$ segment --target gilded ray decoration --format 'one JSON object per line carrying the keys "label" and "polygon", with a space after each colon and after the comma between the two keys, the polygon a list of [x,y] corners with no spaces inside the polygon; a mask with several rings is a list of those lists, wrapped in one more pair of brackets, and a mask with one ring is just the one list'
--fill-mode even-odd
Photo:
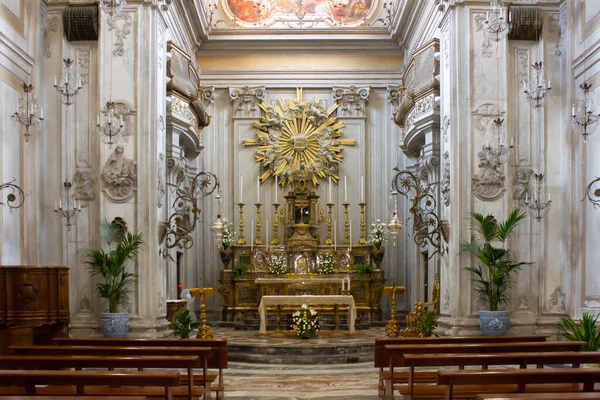
{"label": "gilded ray decoration", "polygon": [[304,102],[302,98],[302,89],[297,89],[297,100],[281,100],[271,107],[261,102],[260,107],[264,113],[260,120],[253,123],[253,127],[257,130],[255,139],[242,140],[245,146],[257,146],[255,160],[262,166],[261,183],[275,176],[279,177],[279,184],[283,186],[289,184],[295,187],[311,182],[313,186],[317,186],[320,179],[331,177],[336,184],[339,179],[338,172],[340,163],[344,157],[342,153],[344,145],[355,146],[355,139],[342,139],[342,130],[346,125],[342,122],[338,122],[336,117],[332,115],[337,108],[337,103],[327,110],[319,99]]}

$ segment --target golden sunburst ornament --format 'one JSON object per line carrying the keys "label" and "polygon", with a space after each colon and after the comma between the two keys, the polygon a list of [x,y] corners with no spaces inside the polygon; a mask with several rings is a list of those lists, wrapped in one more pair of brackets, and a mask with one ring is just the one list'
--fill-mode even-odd
{"label": "golden sunburst ornament", "polygon": [[302,95],[302,89],[297,89],[297,98],[287,102],[281,98],[275,106],[259,105],[265,114],[259,121],[255,121],[252,126],[257,129],[256,138],[243,140],[244,146],[259,146],[254,159],[266,170],[259,176],[262,182],[271,177],[279,176],[279,183],[283,186],[289,183],[293,185],[306,180],[312,182],[313,186],[317,186],[319,178],[331,177],[334,182],[338,182],[339,163],[343,160],[342,145],[356,145],[355,139],[342,139],[342,129],[346,125],[342,122],[338,122],[336,117],[330,116],[338,108],[337,103],[327,110],[319,99],[303,102]]}

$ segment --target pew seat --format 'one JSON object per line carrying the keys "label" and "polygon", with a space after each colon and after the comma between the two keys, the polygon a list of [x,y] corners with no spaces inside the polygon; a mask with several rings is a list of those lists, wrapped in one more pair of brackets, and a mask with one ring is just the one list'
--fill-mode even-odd
{"label": "pew seat", "polygon": [[573,393],[525,393],[503,394],[481,394],[477,396],[477,400],[585,400],[592,399],[596,400],[600,399],[600,395],[598,393],[577,392]]}

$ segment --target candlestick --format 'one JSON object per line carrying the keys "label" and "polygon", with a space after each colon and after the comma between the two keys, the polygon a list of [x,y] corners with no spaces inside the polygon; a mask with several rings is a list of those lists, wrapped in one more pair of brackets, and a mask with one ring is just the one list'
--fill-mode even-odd
{"label": "candlestick", "polygon": [[345,203],[343,204],[344,210],[344,229],[345,227],[344,235],[344,239],[343,244],[347,245],[351,243],[350,236],[350,226],[349,213],[348,206],[349,208],[349,203]]}
{"label": "candlestick", "polygon": [[244,203],[241,202],[238,204],[239,208],[239,237],[237,243],[239,245],[246,245],[246,241],[244,237],[244,226],[243,211]]}
{"label": "candlestick", "polygon": [[344,176],[344,203],[347,203],[347,178],[348,177]]}
{"label": "candlestick", "polygon": [[262,228],[261,221],[261,209],[262,203],[258,203],[254,206],[256,206],[256,236],[253,242],[256,245],[263,245],[263,243],[261,239],[261,226]]}
{"label": "candlestick", "polygon": [[[280,218],[281,218],[278,209],[280,205],[278,203],[274,203],[276,204],[273,204],[274,209],[273,222],[273,237],[270,243],[273,246],[278,246],[280,243],[278,237],[278,229]],[[283,209],[280,214],[283,215]],[[268,237],[267,235],[267,239],[268,241]]]}
{"label": "candlestick", "polygon": [[360,235],[359,244],[361,245],[365,245],[368,243],[366,239],[366,226],[365,213],[365,209],[366,203],[363,202],[359,204],[360,208],[360,231],[361,231]]}
{"label": "candlestick", "polygon": [[333,224],[332,215],[332,210],[334,205],[332,203],[328,203],[327,206],[328,210],[327,215],[327,235],[325,241],[325,245],[333,245],[332,234],[332,228]]}
{"label": "candlestick", "polygon": [[243,175],[240,175],[240,196],[239,194],[240,200],[240,204],[243,203]]}
{"label": "candlestick", "polygon": [[260,177],[257,177],[257,193],[256,200],[257,198],[257,203],[260,203]]}

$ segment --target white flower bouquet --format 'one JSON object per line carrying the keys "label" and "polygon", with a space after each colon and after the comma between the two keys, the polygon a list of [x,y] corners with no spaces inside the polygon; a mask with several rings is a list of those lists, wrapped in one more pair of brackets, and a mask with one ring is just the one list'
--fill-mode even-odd
{"label": "white flower bouquet", "polygon": [[374,224],[372,222],[369,237],[369,242],[373,244],[376,249],[380,249],[383,244],[387,242],[386,234],[387,232],[387,225],[381,222],[378,218]]}
{"label": "white flower bouquet", "polygon": [[223,218],[223,223],[224,227],[222,232],[221,241],[221,245],[224,250],[228,249],[235,244],[235,233],[233,227],[233,223],[231,222],[227,222],[227,220]]}
{"label": "white flower bouquet", "polygon": [[278,256],[272,256],[268,268],[269,273],[279,275],[285,274],[287,269],[287,265],[286,261],[285,256],[281,255],[276,255]]}
{"label": "white flower bouquet", "polygon": [[292,314],[293,320],[292,331],[302,338],[307,339],[313,337],[319,329],[318,319],[317,312],[313,308],[309,307],[305,304],[302,304],[301,309],[296,311]]}
{"label": "white flower bouquet", "polygon": [[319,257],[318,264],[318,268],[317,272],[320,274],[329,274],[334,273],[334,263],[333,256],[330,254],[320,254]]}

